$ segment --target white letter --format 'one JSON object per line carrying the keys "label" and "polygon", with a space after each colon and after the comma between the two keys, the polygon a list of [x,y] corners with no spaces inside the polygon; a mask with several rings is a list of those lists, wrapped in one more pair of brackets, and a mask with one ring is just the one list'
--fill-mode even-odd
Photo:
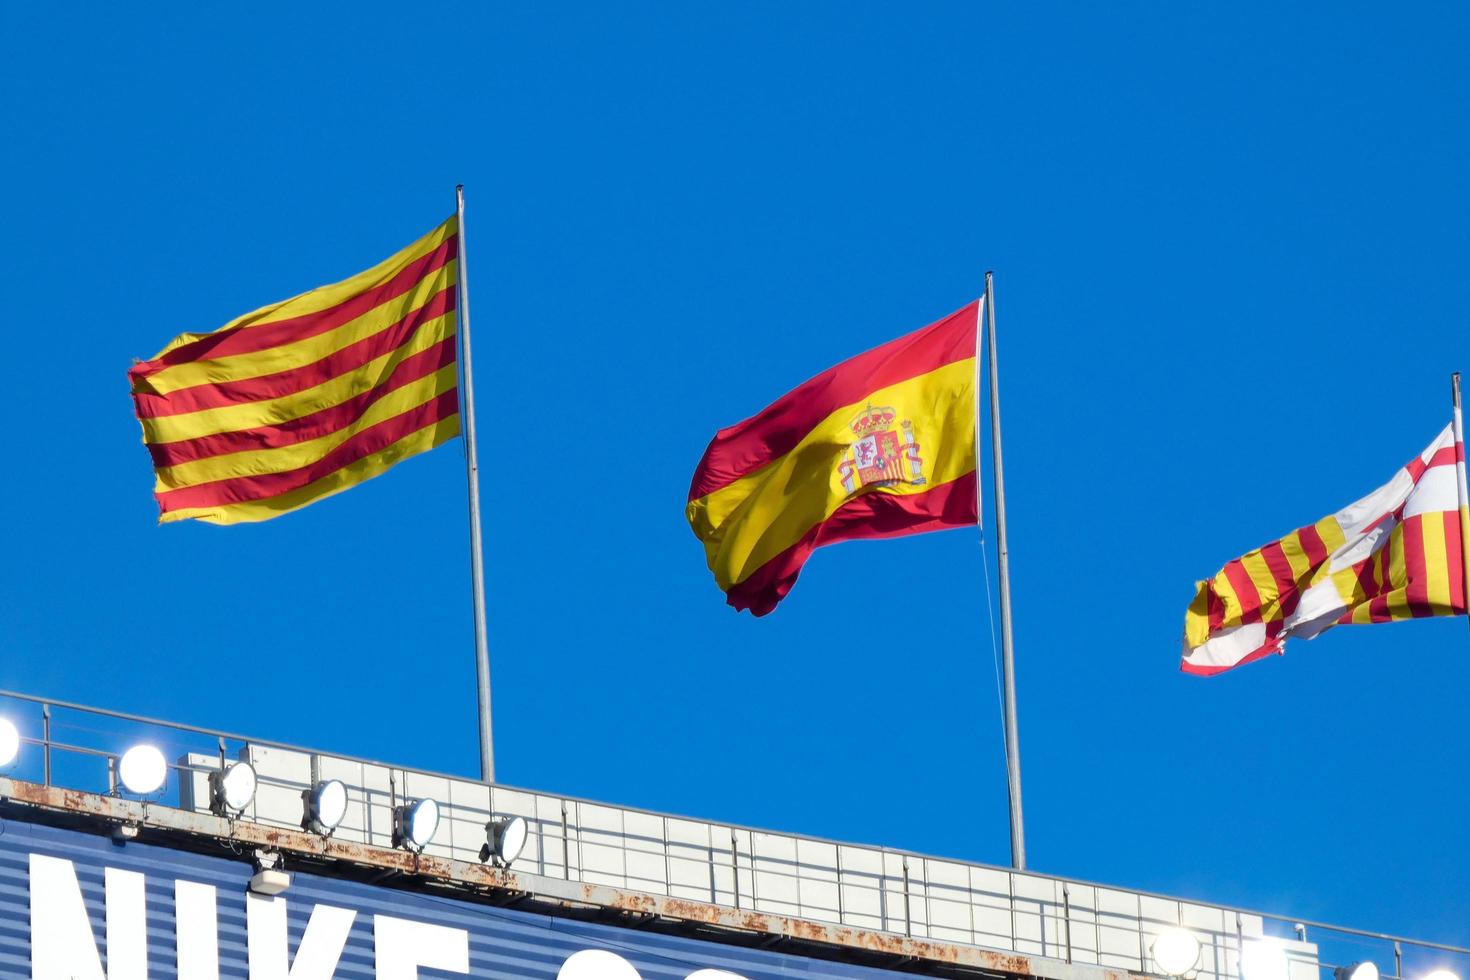
{"label": "white letter", "polygon": [[215,886],[181,880],[175,880],[176,941],[178,980],[219,980],[219,960],[217,894]]}
{"label": "white letter", "polygon": [[574,954],[566,960],[557,975],[557,980],[641,980],[641,975],[633,966],[617,954],[600,950],[585,950]]}
{"label": "white letter", "polygon": [[469,973],[468,931],[464,930],[400,919],[382,915],[374,915],[374,933],[376,968],[376,980],[418,980],[418,968],[423,967],[457,973]]}
{"label": "white letter", "polygon": [[261,896],[251,893],[246,896],[247,916],[247,944],[250,980],[331,980],[356,915],[355,911],[319,904],[314,908],[294,959],[288,966],[287,934],[287,907],[285,899]]}
{"label": "white letter", "polygon": [[29,860],[33,980],[147,980],[147,944],[143,874],[108,868],[104,871],[109,972],[104,974],[74,866],[70,861],[31,853]]}
{"label": "white letter", "polygon": [[145,876],[140,873],[106,868],[104,873],[106,906],[107,972],[109,980],[147,980],[147,933],[145,887]]}
{"label": "white letter", "polygon": [[105,980],[95,940],[88,919],[84,902],[72,862],[32,853],[29,858],[32,980]]}
{"label": "white letter", "polygon": [[685,980],[745,980],[747,979],[739,975],[722,970],[714,969],[701,969],[689,975]]}

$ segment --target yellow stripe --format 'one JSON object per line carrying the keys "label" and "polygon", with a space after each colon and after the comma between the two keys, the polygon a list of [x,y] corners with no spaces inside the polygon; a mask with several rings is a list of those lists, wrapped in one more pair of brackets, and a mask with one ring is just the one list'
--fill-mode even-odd
{"label": "yellow stripe", "polygon": [[1339,550],[1346,542],[1343,532],[1335,517],[1330,516],[1317,521],[1315,528],[1329,555]]}
{"label": "yellow stripe", "polygon": [[381,474],[398,462],[431,449],[459,434],[459,418],[458,413],[409,435],[380,451],[356,461],[304,487],[264,500],[233,504],[177,510],[161,516],[160,524],[192,518],[209,523],[223,525],[263,521],[300,508],[349,488]]}
{"label": "yellow stripe", "polygon": [[204,384],[214,384],[252,379],[306,366],[382,331],[418,310],[455,283],[456,263],[452,263],[419,281],[409,292],[395,297],[330,331],[269,349],[174,365],[138,381],[136,390],[165,395],[178,390]]}
{"label": "yellow stripe", "polygon": [[1256,589],[1261,616],[1264,621],[1270,621],[1280,618],[1280,599],[1276,583],[1260,550],[1255,550],[1241,557],[1241,563]]}
{"label": "yellow stripe", "polygon": [[1404,527],[1401,523],[1396,525],[1390,533],[1388,546],[1389,552],[1389,562],[1388,573],[1391,590],[1386,596],[1390,617],[1396,620],[1412,618],[1406,592],[1407,578],[1407,566],[1405,556],[1405,534]]}
{"label": "yellow stripe", "polygon": [[1243,612],[1240,600],[1228,578],[1222,570],[1213,578],[1213,587],[1214,591],[1221,601],[1223,607],[1221,629],[1241,625],[1243,619]]}
{"label": "yellow stripe", "polygon": [[1310,561],[1301,544],[1300,531],[1288,535],[1279,542],[1282,550],[1291,568],[1293,580],[1299,587],[1303,586],[1312,570]]}
{"label": "yellow stripe", "polygon": [[[377,265],[338,283],[323,286],[250,312],[229,322],[218,330],[240,327],[247,328],[320,312],[386,281],[413,261],[432,251],[457,231],[457,216],[452,216],[424,237]],[[178,336],[150,360],[156,360],[174,349],[209,336],[219,330],[203,333],[188,333]]]}
{"label": "yellow stripe", "polygon": [[1203,645],[1209,638],[1208,603],[1209,582],[1199,580],[1196,584],[1196,593],[1187,610],[1185,631],[1187,647],[1193,648]]}
{"label": "yellow stripe", "polygon": [[1448,553],[1443,516],[1439,513],[1424,514],[1421,523],[1423,535],[1427,581],[1427,598],[1437,614],[1448,615],[1452,606],[1448,560]]}
{"label": "yellow stripe", "polygon": [[[967,358],[874,392],[863,400],[835,411],[817,425],[790,452],[761,469],[688,505],[687,516],[706,546],[707,560],[720,588],[727,591],[788,548],[852,497],[865,492],[906,495],[922,493],[965,475],[975,468],[974,382],[975,360]],[[868,404],[895,408],[896,424],[911,420],[923,465],[924,484],[901,483],[850,494],[842,485],[838,464],[856,439],[849,424]]]}
{"label": "yellow stripe", "polygon": [[306,390],[275,398],[172,416],[141,419],[146,442],[152,444],[181,441],[221,433],[277,424],[307,415],[342,403],[382,383],[397,364],[416,353],[428,349],[455,334],[455,317],[452,311],[422,325],[407,343],[353,371]]}
{"label": "yellow stripe", "polygon": [[419,406],[455,388],[457,383],[457,365],[449,365],[431,375],[395,390],[374,403],[352,424],[340,430],[318,438],[276,448],[246,451],[206,458],[156,469],[155,493],[227,479],[287,472],[315,463],[361,431]]}

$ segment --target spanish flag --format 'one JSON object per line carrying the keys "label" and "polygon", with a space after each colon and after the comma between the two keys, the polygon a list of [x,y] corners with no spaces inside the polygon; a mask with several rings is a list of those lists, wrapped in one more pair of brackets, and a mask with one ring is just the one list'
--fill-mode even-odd
{"label": "spanish flag", "polygon": [[1335,625],[1383,623],[1423,617],[1459,615],[1466,613],[1464,563],[1461,519],[1464,452],[1450,425],[1424,451],[1398,470],[1388,484],[1337,512],[1227,563],[1212,579],[1200,581],[1186,615],[1182,671],[1197,675],[1213,675],[1282,651],[1287,638],[1311,639]]}
{"label": "spanish flag", "polygon": [[980,301],[922,329],[839,364],[806,382],[756,415],[715,435],[694,475],[685,514],[696,536],[704,543],[708,565],[731,606],[761,616],[771,612],[791,588],[808,556],[818,547],[850,539],[890,537],[978,523],[976,471],[976,344]]}
{"label": "spanish flag", "polygon": [[129,372],[135,408],[155,470],[155,494],[163,523],[191,518],[216,524],[262,521],[289,512],[375,477],[400,461],[441,444],[459,433],[455,310],[458,218],[451,218],[419,241],[364,273],[249,313],[208,334],[181,334],[150,360],[135,364]]}

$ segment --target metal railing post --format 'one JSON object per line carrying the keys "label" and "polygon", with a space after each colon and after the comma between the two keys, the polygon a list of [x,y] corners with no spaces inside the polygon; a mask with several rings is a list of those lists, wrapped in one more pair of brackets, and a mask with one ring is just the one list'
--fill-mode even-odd
{"label": "metal railing post", "polygon": [[759,911],[758,874],[756,840],[755,833],[751,832],[747,835],[751,845],[750,850],[750,863],[752,874],[751,906],[754,911]]}
{"label": "metal railing post", "polygon": [[42,707],[43,725],[43,736],[42,740],[44,785],[50,787],[52,780],[51,747],[51,711],[49,703],[44,703]]}
{"label": "metal railing post", "polygon": [[732,861],[732,871],[734,906],[738,911],[741,907],[740,901],[738,856],[736,832],[731,827],[730,836],[730,850]]}
{"label": "metal railing post", "polygon": [[562,830],[563,855],[564,879],[571,881],[570,870],[568,816],[567,801],[563,798],[560,802],[560,806]]}
{"label": "metal railing post", "polygon": [[1236,912],[1237,950],[1236,976],[1242,980],[1244,979],[1243,968],[1243,952],[1244,948],[1243,929],[1243,924],[1241,914]]}
{"label": "metal railing post", "polygon": [[662,820],[666,894],[672,897],[672,890],[673,884],[672,880],[668,816],[665,816]]}
{"label": "metal railing post", "polygon": [[842,846],[838,843],[834,846],[835,856],[835,866],[837,889],[837,899],[836,910],[839,924],[845,924],[844,911],[842,853]]}
{"label": "metal railing post", "polygon": [[1063,923],[1065,942],[1065,961],[1070,965],[1073,961],[1073,955],[1070,922],[1070,896],[1069,885],[1064,881],[1063,886],[1063,900],[1064,912]]}
{"label": "metal railing post", "polygon": [[904,854],[902,858],[905,935],[912,937],[912,928],[910,902],[910,881],[908,857]]}

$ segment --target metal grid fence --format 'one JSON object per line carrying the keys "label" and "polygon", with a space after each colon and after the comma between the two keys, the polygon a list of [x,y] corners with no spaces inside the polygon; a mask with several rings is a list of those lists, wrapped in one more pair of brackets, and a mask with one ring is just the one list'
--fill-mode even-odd
{"label": "metal grid fence", "polygon": [[432,797],[441,805],[441,824],[426,853],[466,861],[480,861],[491,816],[522,816],[532,832],[515,869],[520,872],[914,937],[1158,975],[1149,951],[1159,931],[1176,925],[1190,930],[1202,943],[1199,980],[1240,980],[1242,948],[1261,940],[1279,945],[1287,954],[1290,980],[1314,980],[1337,965],[1372,958],[1392,980],[1445,966],[1465,977],[1470,950],[1449,946],[1010,869],[663,814],[460,778],[0,691],[0,714],[18,724],[24,745],[10,776],[94,792],[118,792],[115,763],[127,746],[148,740],[174,759],[167,785],[150,799],[153,804],[201,811],[209,808],[208,774],[231,760],[248,760],[258,772],[258,791],[241,818],[267,825],[301,828],[304,791],[322,779],[339,779],[348,789],[348,811],[335,836],[376,846],[393,847],[393,807],[409,800]]}

